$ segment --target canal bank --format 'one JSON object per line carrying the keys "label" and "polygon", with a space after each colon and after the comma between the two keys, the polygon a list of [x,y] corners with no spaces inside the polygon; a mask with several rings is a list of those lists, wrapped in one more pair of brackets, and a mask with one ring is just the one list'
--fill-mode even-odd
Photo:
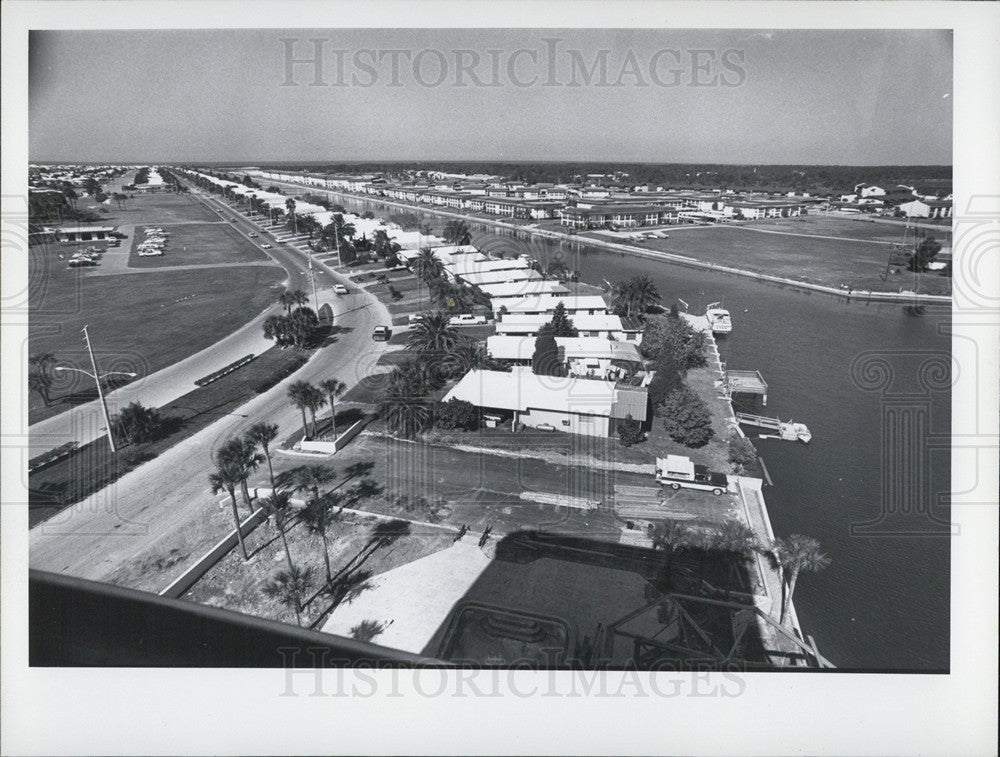
{"label": "canal bank", "polygon": [[333,197],[371,203],[489,226],[499,229],[562,243],[582,244],[616,252],[732,276],[736,276],[782,287],[823,294],[851,300],[877,302],[892,302],[912,305],[951,304],[951,296],[924,294],[913,292],[887,292],[864,290],[846,290],[785,277],[776,276],[699,260],[695,258],[592,237],[578,238],[571,234],[511,223],[501,220],[377,197],[295,184],[290,182],[273,181],[278,185],[292,188],[298,192],[309,191],[315,194],[326,194],[332,201]]}

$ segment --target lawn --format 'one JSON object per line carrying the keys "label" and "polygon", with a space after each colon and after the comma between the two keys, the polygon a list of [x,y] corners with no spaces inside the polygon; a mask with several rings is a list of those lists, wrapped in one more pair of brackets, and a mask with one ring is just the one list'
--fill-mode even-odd
{"label": "lawn", "polygon": [[[785,219],[782,225],[761,223],[746,226],[733,224],[710,227],[678,228],[670,231],[670,238],[643,242],[641,248],[691,257],[701,261],[838,288],[845,286],[854,289],[881,291],[909,290],[914,287],[912,274],[903,273],[883,282],[880,277],[885,270],[890,245],[878,243],[878,239],[902,241],[902,229],[885,226],[875,229],[862,230],[858,223],[836,219],[820,219],[814,224],[811,219],[800,226],[791,219]],[[934,273],[921,276],[919,292],[933,294],[944,294],[950,291],[950,280]],[[867,235],[867,239],[827,239],[823,236],[861,237]],[[769,231],[784,231],[822,236],[797,236],[790,233],[764,233]]]}
{"label": "lawn", "polygon": [[153,458],[247,402],[259,391],[264,391],[304,362],[306,356],[297,351],[272,348],[244,366],[206,386],[192,391],[160,409],[165,422],[160,438],[134,448],[123,447],[117,455],[111,453],[105,437],[97,439],[66,458],[29,476],[29,528],[106,486],[145,460]]}
{"label": "lawn", "polygon": [[168,236],[161,256],[140,257],[136,252],[136,248],[146,237],[143,226],[137,227],[133,239],[133,245],[128,264],[132,268],[161,268],[173,266],[267,261],[269,259],[264,252],[228,223],[195,223],[171,225],[159,225]]}
{"label": "lawn", "polygon": [[[329,531],[330,560],[335,579],[333,592],[324,591],[325,572],[320,538],[307,532],[303,525],[296,523],[288,529],[287,538],[294,565],[310,570],[310,579],[302,621],[304,626],[319,622],[340,602],[348,602],[364,590],[371,577],[434,553],[451,545],[454,535],[449,531],[423,528],[413,532],[406,523],[396,524],[344,512],[332,525]],[[252,559],[245,561],[238,546],[204,575],[183,597],[187,600],[293,624],[296,622],[294,611],[264,594],[263,587],[279,570],[288,570],[284,550],[273,523],[263,524],[245,539]]]}
{"label": "lawn", "polygon": [[[122,370],[147,375],[200,351],[239,328],[276,301],[285,275],[282,268],[258,266],[242,268],[154,272],[117,276],[90,276],[86,269],[68,269],[57,258],[56,249],[33,251],[32,268],[38,267],[38,277],[31,273],[29,343],[27,353],[53,352],[60,364],[90,368],[80,331],[87,324],[101,371]],[[81,374],[69,373],[52,388],[53,406],[46,408],[37,393],[31,393],[29,401],[30,424],[65,410],[67,402],[86,401],[88,397],[70,397],[87,390]]]}
{"label": "lawn", "polygon": [[124,210],[119,210],[116,205],[104,206],[109,208],[108,214],[102,216],[101,222],[117,225],[137,224],[159,225],[189,221],[218,221],[218,215],[208,208],[194,196],[189,194],[156,193],[152,194],[138,194],[127,200]]}

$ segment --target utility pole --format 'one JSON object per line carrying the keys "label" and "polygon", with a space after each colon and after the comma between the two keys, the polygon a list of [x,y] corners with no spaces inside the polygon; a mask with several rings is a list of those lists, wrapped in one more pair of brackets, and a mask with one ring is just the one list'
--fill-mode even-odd
{"label": "utility pole", "polygon": [[96,364],[96,360],[87,329],[89,329],[86,324],[82,330],[83,335],[90,359],[104,418],[106,424],[107,434],[109,445],[112,452],[116,452],[111,420],[101,384],[101,378]]}

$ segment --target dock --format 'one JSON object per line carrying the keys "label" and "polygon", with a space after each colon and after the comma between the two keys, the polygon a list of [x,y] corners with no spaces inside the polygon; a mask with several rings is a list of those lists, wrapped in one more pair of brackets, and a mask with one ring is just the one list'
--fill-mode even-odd
{"label": "dock", "polygon": [[740,424],[757,427],[775,432],[774,436],[766,436],[762,438],[776,438],[807,443],[811,440],[811,433],[806,425],[801,423],[796,423],[792,421],[784,422],[779,419],[759,415],[737,412],[736,417]]}
{"label": "dock", "polygon": [[730,395],[737,394],[747,394],[760,395],[762,399],[762,405],[766,407],[768,386],[759,371],[739,370],[731,370],[724,367],[726,384]]}

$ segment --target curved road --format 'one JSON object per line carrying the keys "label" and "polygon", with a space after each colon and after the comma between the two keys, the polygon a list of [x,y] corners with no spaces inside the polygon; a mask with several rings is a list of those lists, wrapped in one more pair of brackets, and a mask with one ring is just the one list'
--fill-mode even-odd
{"label": "curved road", "polygon": [[[354,294],[330,298],[340,330],[334,343],[317,351],[307,364],[267,392],[238,408],[240,416],[227,416],[118,480],[110,486],[33,528],[29,534],[29,566],[96,580],[114,579],[132,587],[152,591],[160,590],[232,528],[231,515],[209,491],[207,481],[213,451],[229,437],[243,433],[253,423],[265,419],[280,426],[280,440],[300,428],[300,413],[287,399],[286,390],[289,383],[301,379],[314,382],[334,376],[352,385],[373,371],[380,354],[390,347],[371,340],[373,326],[390,322],[387,309],[372,296],[351,286]],[[302,254],[284,245],[275,256],[294,264],[296,270],[304,269]],[[317,286],[347,280],[318,262]]]}
{"label": "curved road", "polygon": [[[270,315],[282,312],[280,304],[275,303],[240,328],[203,350],[147,376],[142,377],[108,394],[109,410],[112,414],[132,401],[138,401],[148,406],[161,407],[195,389],[194,381],[215,371],[250,353],[260,354],[274,345],[263,337],[262,322]],[[95,400],[78,405],[30,426],[29,431],[30,456],[38,455],[70,441],[86,444],[104,433],[104,422],[99,402]],[[211,209],[224,211],[224,217],[236,217],[239,221],[233,226],[258,247],[263,238],[272,244],[272,249],[264,251],[286,271],[285,287],[303,289],[311,294],[306,254],[288,245],[280,243],[244,217],[213,198],[200,197]],[[314,268],[317,290],[323,291],[347,280],[321,265]],[[135,273],[171,271],[212,266],[178,266],[161,269],[153,268],[134,269]],[[327,292],[323,302],[338,299],[353,300],[361,295],[336,298]],[[249,239],[251,232],[259,232],[260,238]],[[128,268],[114,275],[121,275],[134,271]],[[242,262],[234,265],[254,265]]]}

